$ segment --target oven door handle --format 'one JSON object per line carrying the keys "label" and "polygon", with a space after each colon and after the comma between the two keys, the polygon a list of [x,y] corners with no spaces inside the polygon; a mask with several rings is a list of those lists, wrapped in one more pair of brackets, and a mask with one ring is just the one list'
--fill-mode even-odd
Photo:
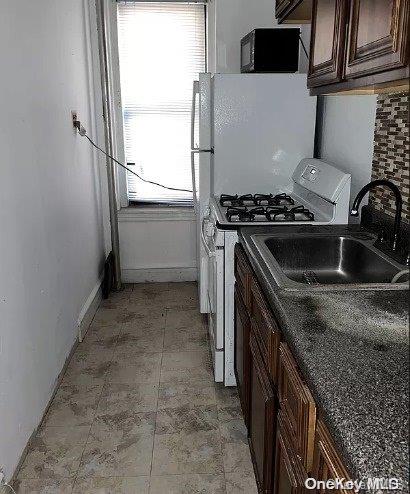
{"label": "oven door handle", "polygon": [[205,237],[204,230],[204,225],[207,218],[203,218],[201,228],[201,233],[202,243],[208,257],[215,257],[215,252],[212,252],[209,248]]}

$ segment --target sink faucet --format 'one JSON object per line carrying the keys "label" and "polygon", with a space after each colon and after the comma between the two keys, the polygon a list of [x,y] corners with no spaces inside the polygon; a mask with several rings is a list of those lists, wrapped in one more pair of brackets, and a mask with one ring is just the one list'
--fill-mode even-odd
{"label": "sink faucet", "polygon": [[366,193],[373,188],[379,186],[385,186],[389,188],[393,193],[395,197],[395,204],[396,210],[394,224],[393,237],[391,245],[392,250],[396,251],[399,238],[401,220],[402,204],[402,197],[399,188],[395,184],[388,180],[381,179],[379,180],[375,180],[367,184],[360,190],[355,199],[350,214],[357,217],[359,213],[358,209],[361,202]]}

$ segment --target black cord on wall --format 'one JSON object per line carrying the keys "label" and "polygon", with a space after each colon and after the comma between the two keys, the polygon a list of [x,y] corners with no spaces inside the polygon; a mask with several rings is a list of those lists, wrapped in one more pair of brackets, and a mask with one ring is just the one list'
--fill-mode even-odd
{"label": "black cord on wall", "polygon": [[[138,174],[114,158],[93,142],[91,138],[84,132],[81,132],[78,126],[77,127],[81,135],[87,138],[92,145],[106,156],[113,160],[117,164],[124,169],[135,176],[142,181],[165,189],[173,191],[178,191],[191,193],[194,191],[187,189],[182,189],[169,187],[143,178]],[[79,126],[81,124],[78,122]],[[134,163],[131,164],[134,165]]]}

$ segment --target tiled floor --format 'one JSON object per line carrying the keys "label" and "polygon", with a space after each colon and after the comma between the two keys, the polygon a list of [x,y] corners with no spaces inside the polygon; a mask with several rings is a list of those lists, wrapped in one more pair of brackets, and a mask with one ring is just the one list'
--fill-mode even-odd
{"label": "tiled floor", "polygon": [[206,329],[199,314],[196,285],[192,283],[164,284],[127,285],[124,291],[103,302],[84,340],[77,348],[60,387],[19,473],[16,488],[17,493],[126,494],[257,494],[246,436],[236,391],[213,383]]}

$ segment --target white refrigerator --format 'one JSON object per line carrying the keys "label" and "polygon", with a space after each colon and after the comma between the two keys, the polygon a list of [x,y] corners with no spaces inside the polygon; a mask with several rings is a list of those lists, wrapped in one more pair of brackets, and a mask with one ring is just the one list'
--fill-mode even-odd
{"label": "white refrigerator", "polygon": [[292,174],[301,159],[313,156],[316,107],[316,98],[309,96],[305,74],[216,74],[202,73],[194,84],[192,104],[191,158],[195,206],[197,222],[197,258],[200,305],[202,313],[208,313],[207,290],[207,256],[201,241],[203,219],[207,214],[210,197],[222,194],[269,193],[275,190],[284,188],[290,183]]}

